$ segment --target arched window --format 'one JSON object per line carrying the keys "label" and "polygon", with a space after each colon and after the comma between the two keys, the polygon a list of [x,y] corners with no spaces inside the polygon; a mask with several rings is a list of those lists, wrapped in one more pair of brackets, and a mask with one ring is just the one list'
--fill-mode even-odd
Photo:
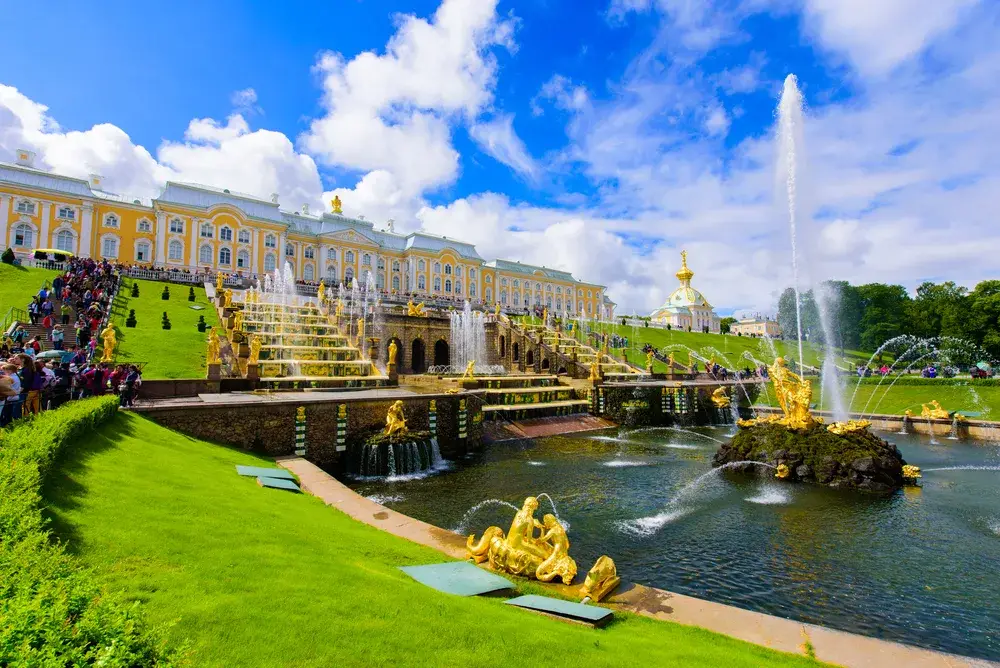
{"label": "arched window", "polygon": [[74,235],[72,231],[64,229],[59,231],[56,235],[55,242],[55,249],[62,250],[69,252],[74,252]]}
{"label": "arched window", "polygon": [[385,290],[385,274],[380,272],[376,279],[376,285],[377,289],[381,290]]}
{"label": "arched window", "polygon": [[179,240],[173,239],[168,246],[168,260],[181,261],[183,258],[183,245]]}
{"label": "arched window", "polygon": [[371,266],[371,255],[367,253],[364,253],[362,259],[362,265],[365,266]]}
{"label": "arched window", "polygon": [[393,276],[392,281],[392,290],[396,292],[400,291],[400,283],[399,276]]}
{"label": "arched window", "polygon": [[227,266],[231,264],[231,252],[229,248],[223,248],[219,249],[219,264],[222,265],[227,265]]}
{"label": "arched window", "polygon": [[334,264],[330,265],[327,265],[326,272],[326,277],[330,280],[336,280],[338,277],[337,270],[337,266]]}
{"label": "arched window", "polygon": [[552,286],[551,284],[547,284],[546,287],[546,292],[551,293],[552,291]]}
{"label": "arched window", "polygon": [[213,251],[211,245],[202,245],[199,250],[199,262],[203,264],[212,264]]}
{"label": "arched window", "polygon": [[392,266],[392,271],[395,272],[399,272],[400,270],[400,265],[399,261],[393,261]]}
{"label": "arched window", "polygon": [[422,291],[426,289],[426,284],[425,277],[421,274],[418,278],[418,289]]}
{"label": "arched window", "polygon": [[213,226],[209,223],[203,223],[200,228],[200,237],[205,238],[213,238],[214,234],[214,230]]}
{"label": "arched window", "polygon": [[276,248],[276,236],[272,234],[269,234],[265,236],[264,244],[266,248]]}
{"label": "arched window", "polygon": [[418,262],[418,270],[423,271],[425,268],[425,261],[421,258]]}
{"label": "arched window", "polygon": [[33,230],[29,225],[21,223],[15,227],[14,236],[14,246],[29,247],[33,245]]}
{"label": "arched window", "polygon": [[521,302],[521,297],[520,292],[516,289],[515,289],[512,294],[513,304],[518,306]]}
{"label": "arched window", "polygon": [[455,270],[455,275],[459,277],[462,275],[462,268],[460,265],[456,265]]}
{"label": "arched window", "polygon": [[137,231],[140,232],[147,232],[147,233],[152,231],[152,223],[147,219],[140,219],[137,223]]}
{"label": "arched window", "polygon": [[286,243],[285,250],[285,255],[288,256],[294,256],[295,252],[293,244],[289,243]]}
{"label": "arched window", "polygon": [[493,295],[491,287],[487,287],[485,291],[485,301],[490,304],[493,300]]}
{"label": "arched window", "polygon": [[470,283],[469,286],[469,295],[473,297],[475,297],[477,293],[476,284],[474,283]]}
{"label": "arched window", "polygon": [[345,255],[345,262],[349,264],[353,264],[355,261],[355,256],[353,251],[348,250]]}
{"label": "arched window", "polygon": [[441,266],[440,262],[435,262],[434,265],[434,273],[440,273],[441,271]]}
{"label": "arched window", "polygon": [[337,249],[333,248],[328,248],[327,251],[327,259],[336,261],[337,259]]}
{"label": "arched window", "polygon": [[492,276],[493,275],[487,275],[485,278],[485,282],[488,284],[492,284],[493,281]]}
{"label": "arched window", "polygon": [[345,275],[344,275],[346,283],[351,283],[354,278],[354,271],[352,267],[348,267],[345,271]]}
{"label": "arched window", "polygon": [[536,291],[540,291],[541,289],[541,284],[536,282],[535,285],[535,289]]}
{"label": "arched window", "polygon": [[272,253],[266,253],[264,260],[264,271],[269,273],[274,271],[276,267],[276,256]]}
{"label": "arched window", "polygon": [[113,213],[110,213],[105,216],[103,223],[104,227],[114,228],[118,228],[120,224],[119,218]]}
{"label": "arched window", "polygon": [[437,277],[434,277],[433,288],[435,292],[440,292],[441,290],[441,281],[440,277],[435,276]]}
{"label": "arched window", "polygon": [[28,200],[22,200],[17,203],[16,210],[18,213],[22,213],[30,215],[34,215],[35,211],[35,204]]}
{"label": "arched window", "polygon": [[135,258],[137,262],[146,262],[150,260],[150,243],[143,241],[136,244],[136,253]]}
{"label": "arched window", "polygon": [[250,263],[250,258],[249,253],[245,250],[240,250],[237,254],[237,268],[248,268]]}
{"label": "arched window", "polygon": [[313,247],[309,246],[304,249],[304,257],[307,259],[314,259],[315,255],[315,251]]}
{"label": "arched window", "polygon": [[512,281],[512,286],[515,290],[519,288],[520,286],[520,282],[517,278]]}
{"label": "arched window", "polygon": [[238,233],[238,243],[245,244],[251,243],[251,233],[249,230],[241,229]]}
{"label": "arched window", "polygon": [[556,302],[556,310],[561,312],[562,308],[562,299],[557,297]]}
{"label": "arched window", "polygon": [[562,292],[562,288],[561,286],[557,286],[556,289],[556,294],[561,294]]}
{"label": "arched window", "polygon": [[303,274],[304,280],[309,281],[314,281],[314,268],[311,262],[310,264],[306,264],[303,270]]}
{"label": "arched window", "polygon": [[462,292],[462,281],[460,280],[456,280],[455,283],[455,293],[457,294],[461,294]]}
{"label": "arched window", "polygon": [[500,295],[500,300],[501,304],[506,305],[507,303],[507,294],[506,290],[501,290]]}
{"label": "arched window", "polygon": [[475,280],[476,278],[476,270],[472,267],[469,271],[469,279],[471,280]]}
{"label": "arched window", "polygon": [[170,233],[179,234],[184,234],[184,224],[182,220],[178,218],[175,218],[170,221],[169,229]]}
{"label": "arched window", "polygon": [[102,244],[102,256],[109,258],[118,258],[118,241],[117,237],[111,236],[103,237]]}
{"label": "arched window", "polygon": [[75,211],[73,208],[66,206],[58,208],[57,218],[64,220],[75,220]]}
{"label": "arched window", "polygon": [[551,309],[552,307],[552,299],[551,295],[550,295],[546,297],[546,306]]}
{"label": "arched window", "polygon": [[452,283],[451,279],[446,279],[445,284],[445,292],[449,292],[448,293],[452,292]]}
{"label": "arched window", "polygon": [[501,278],[501,279],[500,283],[501,287],[506,287],[508,284],[508,280],[505,278]]}
{"label": "arched window", "polygon": [[447,276],[452,274],[452,266],[449,264],[445,264],[444,267],[444,272]]}
{"label": "arched window", "polygon": [[219,239],[223,241],[232,241],[232,229],[227,226],[223,226],[219,231]]}
{"label": "arched window", "polygon": [[385,260],[384,258],[380,257],[377,260],[377,269],[382,270],[384,270],[386,265]]}

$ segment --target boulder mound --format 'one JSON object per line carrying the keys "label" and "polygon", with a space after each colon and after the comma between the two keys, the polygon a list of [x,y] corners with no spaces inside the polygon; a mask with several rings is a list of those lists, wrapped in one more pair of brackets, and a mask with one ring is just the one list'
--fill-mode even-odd
{"label": "boulder mound", "polygon": [[713,467],[747,460],[761,462],[777,467],[783,463],[788,469],[786,480],[821,484],[836,488],[850,488],[879,493],[889,493],[903,486],[902,468],[905,463],[897,447],[865,429],[840,435],[829,432],[824,424],[817,424],[806,430],[791,430],[782,425],[774,423],[759,423],[752,426],[741,428],[731,441],[721,446],[713,458]]}

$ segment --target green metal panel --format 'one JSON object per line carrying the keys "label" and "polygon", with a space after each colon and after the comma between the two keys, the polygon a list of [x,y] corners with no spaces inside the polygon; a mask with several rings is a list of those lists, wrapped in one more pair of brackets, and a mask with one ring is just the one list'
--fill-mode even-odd
{"label": "green metal panel", "polygon": [[262,477],[277,478],[289,480],[294,480],[294,476],[285,469],[277,468],[271,468],[257,467],[237,465],[236,468],[239,475],[253,477]]}
{"label": "green metal panel", "polygon": [[400,567],[402,571],[420,583],[443,592],[463,596],[473,596],[513,588],[512,583],[506,579],[477,567],[469,562],[456,562],[458,561],[420,566]]}
{"label": "green metal panel", "polygon": [[301,491],[297,484],[291,480],[280,478],[271,478],[262,476],[257,478],[258,484],[263,487],[293,491],[297,492]]}
{"label": "green metal panel", "polygon": [[610,620],[613,612],[603,607],[578,603],[536,595],[527,595],[505,601],[505,603],[516,606],[595,624],[600,625]]}

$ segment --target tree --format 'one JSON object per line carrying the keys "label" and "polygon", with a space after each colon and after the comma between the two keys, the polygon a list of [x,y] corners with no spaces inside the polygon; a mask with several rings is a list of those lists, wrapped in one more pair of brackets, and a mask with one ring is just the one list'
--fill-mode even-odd
{"label": "tree", "polygon": [[950,281],[940,284],[926,282],[920,285],[916,292],[916,298],[910,303],[908,331],[918,337],[930,337],[943,336],[959,338],[965,336],[965,315],[968,310],[967,298],[969,290]]}
{"label": "tree", "polygon": [[995,359],[1000,359],[1000,280],[989,280],[980,282],[968,296],[965,330],[968,338],[983,348]]}
{"label": "tree", "polygon": [[[818,308],[811,290],[800,294],[800,307],[802,323],[802,335],[805,340],[820,342],[824,340]],[[798,327],[795,300],[795,292],[793,288],[787,288],[782,294],[779,300],[778,323],[784,335],[793,340],[797,339]]]}
{"label": "tree", "polygon": [[855,349],[859,347],[860,343],[861,320],[863,315],[863,301],[857,288],[844,281],[825,281],[820,288],[822,300],[829,313],[831,334],[834,339],[832,343],[843,351],[848,348]]}
{"label": "tree", "polygon": [[725,317],[720,320],[720,332],[723,334],[729,334],[731,331],[731,325],[737,322],[736,318],[732,317]]}
{"label": "tree", "polygon": [[904,286],[873,283],[857,287],[862,300],[864,311],[861,321],[860,344],[864,350],[875,350],[887,341],[906,332],[911,300]]}

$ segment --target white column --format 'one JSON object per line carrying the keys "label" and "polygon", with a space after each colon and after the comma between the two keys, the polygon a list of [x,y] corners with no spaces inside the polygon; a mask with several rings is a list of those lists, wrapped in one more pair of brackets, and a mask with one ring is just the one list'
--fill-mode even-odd
{"label": "white column", "polygon": [[251,262],[251,272],[259,276],[261,272],[258,262],[258,250],[260,243],[260,238],[261,232],[252,228],[251,238],[251,253],[252,257]]}
{"label": "white column", "polygon": [[193,267],[199,266],[198,243],[200,236],[200,225],[197,219],[191,218],[187,223],[188,231],[190,235],[190,249],[189,264]]}
{"label": "white column", "polygon": [[89,203],[85,202],[82,207],[81,233],[78,248],[78,255],[84,258],[91,258],[92,244],[92,233],[93,205]]}
{"label": "white column", "polygon": [[162,266],[166,261],[166,236],[167,224],[165,211],[156,211],[156,240],[155,263]]}
{"label": "white column", "polygon": [[43,203],[41,207],[41,220],[40,237],[38,245],[39,248],[50,248],[49,240],[50,218],[52,205],[49,203]]}
{"label": "white column", "polygon": [[327,247],[326,244],[320,243],[318,246],[316,264],[317,270],[315,280],[319,281],[322,278],[325,282],[326,276],[326,265],[327,267],[326,252]]}
{"label": "white column", "polygon": [[279,235],[278,239],[277,257],[276,266],[279,271],[283,273],[284,269],[284,265],[286,261],[285,248],[287,242],[285,233],[283,232]]}
{"label": "white column", "polygon": [[8,195],[0,195],[0,230],[3,234],[2,239],[7,240],[8,238],[8,224],[9,210],[12,198]]}

